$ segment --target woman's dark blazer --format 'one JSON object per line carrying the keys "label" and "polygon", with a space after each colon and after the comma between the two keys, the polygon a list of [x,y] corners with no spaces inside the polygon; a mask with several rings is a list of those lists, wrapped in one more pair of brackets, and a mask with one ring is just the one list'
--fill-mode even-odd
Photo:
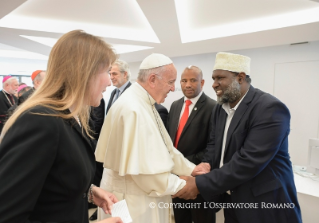
{"label": "woman's dark blazer", "polygon": [[0,222],[13,223],[36,222],[74,222],[81,223],[88,222],[87,199],[86,194],[94,175],[95,170],[94,143],[90,138],[83,133],[80,127],[74,119],[66,120],[61,118],[44,115],[39,115],[34,113],[51,114],[57,113],[55,111],[42,106],[38,106],[21,115],[11,127],[4,137],[0,145]]}

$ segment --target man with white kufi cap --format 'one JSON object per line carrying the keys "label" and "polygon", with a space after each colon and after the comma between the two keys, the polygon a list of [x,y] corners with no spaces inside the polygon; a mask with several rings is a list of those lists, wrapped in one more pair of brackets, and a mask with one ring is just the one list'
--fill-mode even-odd
{"label": "man with white kufi cap", "polygon": [[172,203],[171,196],[176,193],[185,186],[185,181],[175,175],[185,175],[190,176],[195,167],[195,165],[187,160],[179,151],[175,149],[160,117],[154,106],[155,102],[162,103],[170,91],[174,91],[177,72],[171,59],[161,54],[152,54],[144,59],[140,66],[137,83],[132,84],[112,106],[107,115],[101,132],[96,151],[96,159],[100,162],[104,162],[105,171],[104,176],[108,176],[107,184],[104,189],[110,191],[116,195],[119,200],[125,199],[130,213],[132,217],[133,222],[144,223],[167,223],[171,222],[171,217],[172,207],[164,207],[163,205]]}
{"label": "man with white kufi cap", "polygon": [[[187,199],[199,193],[209,202],[215,194],[224,194],[224,214],[226,223],[244,222],[249,223],[298,223],[302,222],[294,181],[292,167],[288,151],[288,136],[290,129],[290,114],[288,108],[276,98],[250,85],[250,57],[228,53],[217,53],[212,79],[214,80],[213,87],[217,95],[219,104],[213,112],[212,129],[205,156],[201,165],[211,167],[211,172],[193,178],[185,177],[187,184],[176,196]],[[236,206],[226,207],[229,203]]]}

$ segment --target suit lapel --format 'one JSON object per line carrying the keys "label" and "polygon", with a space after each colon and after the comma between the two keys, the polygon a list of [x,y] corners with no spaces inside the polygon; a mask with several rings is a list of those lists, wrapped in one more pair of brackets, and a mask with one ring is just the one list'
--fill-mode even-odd
{"label": "suit lapel", "polygon": [[[115,96],[116,90],[117,89],[114,89],[111,94],[108,105],[107,106],[106,115],[109,110],[112,104],[114,96]],[[129,88],[131,86],[131,82],[130,81],[124,89],[122,93],[121,94],[123,94],[125,90]],[[120,97],[122,95],[119,95],[119,96]]]}
{"label": "suit lapel", "polygon": [[228,129],[226,141],[225,150],[225,156],[229,145],[229,143],[230,139],[234,131],[238,125],[241,119],[245,113],[248,108],[249,103],[251,102],[255,93],[255,91],[253,87],[251,86],[247,94],[235,112],[234,116],[231,121],[230,125]]}
{"label": "suit lapel", "polygon": [[85,140],[89,145],[94,152],[95,147],[94,149],[94,144],[92,140],[85,132],[85,130],[82,134],[82,129],[79,125],[75,120],[73,120],[72,121],[71,120],[72,126],[81,137],[85,139]]}
{"label": "suit lapel", "polygon": [[[75,130],[81,137],[85,139],[85,140],[93,151],[94,153],[95,147],[93,140],[85,133],[85,130],[82,134],[82,129],[75,119],[74,118],[70,118],[72,119],[65,120],[66,124],[71,126],[71,128],[75,129]],[[70,114],[70,112],[69,110],[65,110],[64,113],[66,114]]]}
{"label": "suit lapel", "polygon": [[194,118],[198,113],[204,105],[204,103],[206,100],[206,95],[203,93],[194,106],[190,116],[189,117],[181,134],[181,138],[183,134],[187,129]]}
{"label": "suit lapel", "polygon": [[131,82],[130,81],[124,89],[122,93],[120,94],[123,94],[125,90],[129,88],[131,86]]}
{"label": "suit lapel", "polygon": [[190,116],[189,116],[181,134],[180,139],[182,138],[186,131],[189,126],[194,118],[200,111],[204,105],[206,100],[206,95],[203,93],[193,108],[193,109]]}
{"label": "suit lapel", "polygon": [[116,92],[116,89],[114,89],[111,94],[108,104],[106,112],[106,115],[109,110],[112,104],[113,99]]}

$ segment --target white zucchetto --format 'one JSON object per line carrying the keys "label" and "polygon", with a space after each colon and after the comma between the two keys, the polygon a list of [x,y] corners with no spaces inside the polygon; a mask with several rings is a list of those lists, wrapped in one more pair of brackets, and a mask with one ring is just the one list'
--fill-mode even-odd
{"label": "white zucchetto", "polygon": [[162,54],[153,53],[145,58],[142,62],[139,69],[150,69],[160,67],[166,65],[172,64],[173,63],[171,59],[168,57]]}

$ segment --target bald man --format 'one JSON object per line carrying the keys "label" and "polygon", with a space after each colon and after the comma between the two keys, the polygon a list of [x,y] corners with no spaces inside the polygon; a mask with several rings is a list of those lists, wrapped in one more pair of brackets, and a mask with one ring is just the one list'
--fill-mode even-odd
{"label": "bald man", "polygon": [[[209,137],[210,129],[210,123],[212,111],[216,104],[216,101],[207,96],[203,91],[204,82],[202,71],[198,66],[190,66],[185,68],[181,76],[180,82],[184,97],[176,101],[171,106],[167,124],[169,134],[176,149],[177,149],[190,161],[197,165],[197,164],[201,163]],[[186,200],[178,198],[173,198],[174,206],[174,215],[176,223],[214,223],[216,210],[211,208],[204,208],[205,199],[199,194],[195,200]],[[188,208],[187,203],[198,204]]]}

